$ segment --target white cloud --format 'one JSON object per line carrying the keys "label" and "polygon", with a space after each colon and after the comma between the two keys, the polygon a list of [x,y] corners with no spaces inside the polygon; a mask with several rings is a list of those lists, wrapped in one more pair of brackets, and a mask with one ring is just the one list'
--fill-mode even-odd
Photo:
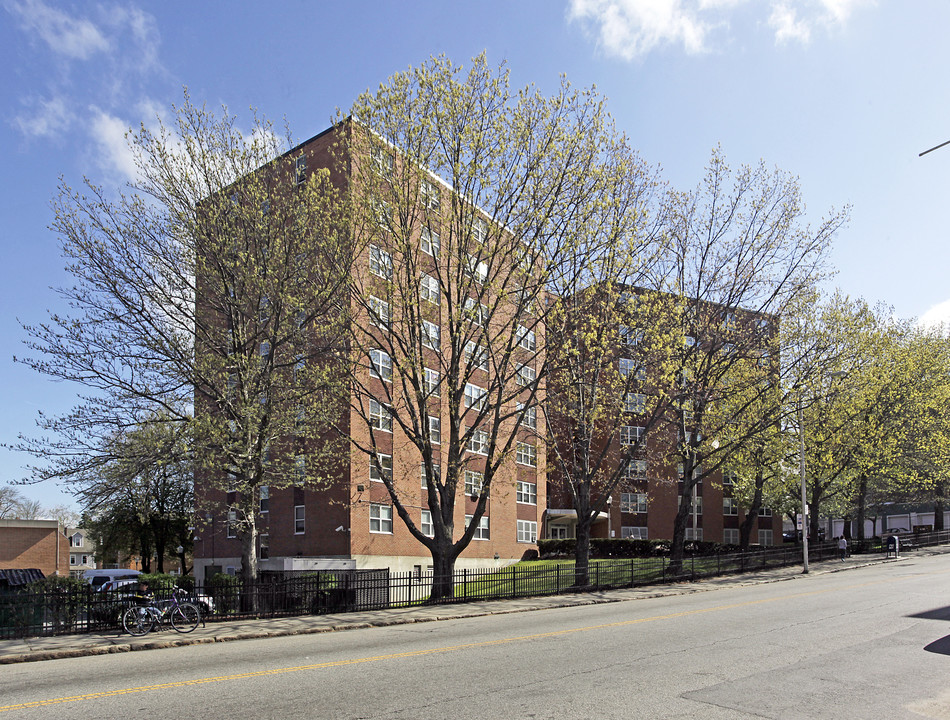
{"label": "white cloud", "polygon": [[777,43],[797,42],[807,45],[817,27],[829,31],[845,24],[857,8],[871,4],[875,0],[771,0],[767,2],[748,0],[571,0],[568,12],[568,19],[582,24],[607,54],[630,60],[642,57],[663,45],[681,46],[688,55],[712,50],[713,30],[728,29],[733,16],[739,12],[766,13],[767,22],[754,25],[768,28],[773,32]]}
{"label": "white cloud", "polygon": [[7,6],[13,14],[19,17],[21,26],[36,33],[49,47],[53,52],[75,59],[87,59],[96,53],[109,50],[110,44],[94,23],[84,18],[75,18],[62,11],[47,5],[41,0],[24,0],[20,2],[12,2]]}
{"label": "white cloud", "polygon": [[809,41],[811,32],[808,24],[798,18],[796,9],[783,3],[774,5],[767,24],[775,31],[776,42],[780,44],[793,41],[797,41],[804,44]]}
{"label": "white cloud", "polygon": [[688,54],[702,52],[709,27],[699,19],[695,8],[688,8],[679,0],[572,0],[569,11],[569,19],[585,23],[594,28],[600,43],[608,53],[629,60],[645,55],[658,46],[666,44],[681,44]]}
{"label": "white cloud", "polygon": [[49,138],[61,134],[69,125],[72,119],[72,113],[67,109],[65,100],[60,97],[54,97],[48,100],[41,98],[32,97],[23,101],[27,111],[18,114],[11,123],[27,137]]}
{"label": "white cloud", "polygon": [[931,307],[918,318],[917,325],[923,328],[937,328],[941,327],[945,330],[950,329],[950,300],[946,300]]}
{"label": "white cloud", "polygon": [[93,117],[90,127],[90,131],[100,151],[99,155],[100,163],[106,170],[117,173],[130,182],[137,178],[137,171],[134,155],[126,139],[126,135],[130,128],[128,123],[93,106],[92,111]]}

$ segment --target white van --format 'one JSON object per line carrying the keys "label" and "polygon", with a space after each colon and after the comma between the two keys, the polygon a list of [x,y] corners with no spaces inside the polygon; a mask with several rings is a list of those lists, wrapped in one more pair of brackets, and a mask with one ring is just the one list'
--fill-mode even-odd
{"label": "white van", "polygon": [[140,570],[127,569],[90,569],[83,572],[82,579],[92,585],[93,589],[97,590],[105,583],[116,580],[135,580],[142,574]]}

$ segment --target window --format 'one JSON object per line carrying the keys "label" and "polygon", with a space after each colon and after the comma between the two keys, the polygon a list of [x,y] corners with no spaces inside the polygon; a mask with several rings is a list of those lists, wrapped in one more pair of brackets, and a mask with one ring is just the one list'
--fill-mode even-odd
{"label": "window", "polygon": [[303,184],[306,180],[306,176],[307,164],[305,155],[297,156],[295,163],[295,184],[298,185]]}
{"label": "window", "polygon": [[432,515],[430,510],[421,510],[420,527],[420,532],[427,537],[434,537],[434,527],[432,521]]}
{"label": "window", "polygon": [[70,537],[70,547],[82,547],[83,543],[83,535],[77,532]]}
{"label": "window", "polygon": [[376,462],[373,458],[369,458],[370,462],[369,473],[371,481],[382,482],[392,479],[392,473],[393,467],[391,455],[387,454],[378,453]]}
{"label": "window", "polygon": [[437,184],[427,179],[423,178],[420,184],[420,194],[422,207],[426,210],[437,211],[440,209],[440,189]]}
{"label": "window", "polygon": [[517,405],[517,409],[519,412],[523,412],[522,418],[519,424],[532,429],[537,429],[537,407],[530,407],[526,408],[524,403],[519,402]]}
{"label": "window", "polygon": [[428,228],[422,228],[421,233],[421,240],[420,244],[422,252],[430,255],[434,257],[438,257],[440,252],[440,235]]}
{"label": "window", "polygon": [[77,565],[78,563],[78,556],[76,555],[70,554],[70,556],[69,561],[70,565]]}
{"label": "window", "polygon": [[428,302],[436,305],[440,305],[440,290],[438,280],[423,272],[420,287],[420,300]]}
{"label": "window", "polygon": [[488,274],[488,264],[484,261],[480,261],[476,256],[470,255],[468,257],[468,271],[473,280],[479,283],[483,283],[486,281]]}
{"label": "window", "polygon": [[476,368],[487,372],[489,370],[487,349],[472,341],[467,341],[464,350],[465,356],[469,364]]}
{"label": "window", "polygon": [[627,377],[636,370],[636,365],[634,360],[626,358],[619,358],[619,374],[623,377]]}
{"label": "window", "polygon": [[697,528],[687,527],[685,533],[685,540],[692,541],[703,542],[703,528]]}
{"label": "window", "polygon": [[535,543],[537,540],[537,522],[535,521],[517,520],[517,542],[524,543]]}
{"label": "window", "polygon": [[469,497],[474,497],[480,495],[484,479],[483,473],[471,470],[465,470],[464,475],[465,491],[465,495]]}
{"label": "window", "polygon": [[472,232],[472,237],[474,242],[480,245],[486,244],[488,237],[488,223],[484,218],[476,217],[473,223]]}
{"label": "window", "polygon": [[736,528],[725,528],[723,531],[723,543],[729,545],[738,545],[740,540],[739,530]]}
{"label": "window", "polygon": [[467,447],[469,451],[479,454],[487,454],[489,439],[488,431],[476,429],[472,431],[468,441]]}
{"label": "window", "polygon": [[269,559],[269,536],[266,532],[259,535],[259,559],[264,560]]}
{"label": "window", "polygon": [[758,541],[760,545],[768,546],[773,544],[773,531],[770,529],[760,529],[758,532]]}
{"label": "window", "polygon": [[227,516],[227,538],[235,538],[237,535],[237,511],[229,508]]}
{"label": "window", "polygon": [[625,399],[625,411],[638,414],[642,414],[646,412],[646,407],[647,395],[640,393],[627,393]]}
{"label": "window", "polygon": [[369,400],[369,415],[370,423],[372,428],[377,430],[392,433],[392,416],[390,410],[384,405],[373,399]]}
{"label": "window", "polygon": [[516,502],[526,504],[537,505],[537,485],[533,483],[518,481],[516,487]]}
{"label": "window", "polygon": [[370,375],[381,379],[388,382],[392,382],[392,361],[390,355],[383,350],[375,349],[370,351]]}
{"label": "window", "polygon": [[643,438],[644,428],[640,426],[621,426],[620,431],[620,442],[622,446],[633,446]]}
{"label": "window", "polygon": [[421,337],[422,346],[439,352],[441,345],[440,334],[440,326],[427,320],[422,320]]}
{"label": "window", "polygon": [[[428,480],[424,461],[420,466],[421,484],[422,488],[428,488]],[[433,469],[436,482],[441,482],[441,467],[438,465],[434,465]]]}
{"label": "window", "polygon": [[738,515],[738,507],[737,503],[735,499],[730,497],[724,497],[723,500],[723,515]]}
{"label": "window", "polygon": [[487,398],[487,390],[472,383],[466,383],[465,392],[465,404],[466,408],[474,408],[479,411],[485,409]]}
{"label": "window", "polygon": [[646,493],[621,493],[620,511],[626,513],[648,513],[648,499]]}
{"label": "window", "polygon": [[621,343],[628,346],[636,346],[640,344],[643,339],[643,331],[639,329],[630,327],[625,325],[619,325],[619,332]]}
{"label": "window", "polygon": [[647,471],[648,467],[647,460],[639,459],[634,459],[629,461],[625,469],[623,476],[626,479],[645,479],[647,476]]}
{"label": "window", "polygon": [[734,330],[736,327],[736,315],[732,312],[727,311],[722,313],[722,325],[723,329],[727,330]]}
{"label": "window", "polygon": [[433,416],[428,416],[429,434],[430,440],[432,444],[441,444],[441,418]]}
{"label": "window", "polygon": [[621,538],[626,539],[633,539],[644,540],[648,539],[648,531],[647,527],[621,526]]}
{"label": "window", "polygon": [[520,386],[530,386],[536,381],[536,373],[534,369],[528,365],[518,364],[516,371],[516,383]]}
{"label": "window", "polygon": [[691,514],[701,515],[703,512],[703,500],[702,496],[698,494],[692,497],[691,508]]}
{"label": "window", "polygon": [[392,506],[380,504],[370,503],[370,533],[383,533],[392,534],[393,530],[393,515]]}
{"label": "window", "polygon": [[[472,538],[475,540],[489,540],[489,517],[484,515],[479,520]],[[465,515],[465,520],[466,530],[471,524],[474,517],[473,515]]]}
{"label": "window", "polygon": [[424,369],[423,378],[424,388],[426,393],[434,397],[439,397],[440,393],[440,376],[438,371],[427,367]]}
{"label": "window", "polygon": [[269,512],[269,486],[260,486],[259,512],[262,514]]}
{"label": "window", "polygon": [[737,472],[733,470],[728,469],[723,471],[722,478],[723,485],[733,485],[738,478]]}
{"label": "window", "polygon": [[469,320],[480,327],[485,327],[488,319],[489,313],[487,306],[477,302],[471,298],[466,298],[464,305],[464,311]]}
{"label": "window", "polygon": [[369,301],[369,306],[372,322],[380,328],[390,329],[391,325],[391,321],[390,306],[388,302],[374,296],[370,296]]}
{"label": "window", "polygon": [[759,517],[772,517],[772,508],[763,507],[759,509],[758,514]]}
{"label": "window", "polygon": [[299,455],[295,458],[294,467],[294,481],[297,486],[304,486],[306,479],[306,457],[303,455]]}
{"label": "window", "polygon": [[387,149],[381,146],[375,146],[371,152],[371,157],[373,165],[373,169],[379,174],[385,177],[389,177],[393,174],[394,168],[394,158]]}
{"label": "window", "polygon": [[387,280],[391,280],[393,276],[393,263],[391,254],[375,245],[370,245],[370,272]]}
{"label": "window", "polygon": [[523,442],[517,442],[516,461],[519,464],[533,467],[537,467],[537,450],[534,444]]}
{"label": "window", "polygon": [[536,351],[536,336],[535,331],[529,329],[522,325],[519,325],[517,331],[517,341],[519,346],[525,349],[532,351]]}

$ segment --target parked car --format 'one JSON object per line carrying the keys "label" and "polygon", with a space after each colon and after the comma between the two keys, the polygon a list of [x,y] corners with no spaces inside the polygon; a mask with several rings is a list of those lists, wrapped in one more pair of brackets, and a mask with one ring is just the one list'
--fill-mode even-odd
{"label": "parked car", "polygon": [[91,584],[94,589],[99,589],[106,583],[117,580],[136,580],[141,573],[141,571],[126,568],[124,569],[90,569],[83,572],[82,579]]}

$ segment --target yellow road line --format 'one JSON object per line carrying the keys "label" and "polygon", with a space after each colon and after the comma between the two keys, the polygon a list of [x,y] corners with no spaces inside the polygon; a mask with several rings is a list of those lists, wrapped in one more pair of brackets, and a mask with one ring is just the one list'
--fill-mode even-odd
{"label": "yellow road line", "polygon": [[[775,602],[819,595],[827,593],[898,581],[901,578],[889,578],[882,580],[852,585],[846,587],[825,589],[674,613],[576,628],[570,628],[542,633],[399,653],[267,670],[165,683],[42,700],[0,707],[0,712],[36,708],[65,703],[99,699],[152,691],[185,687],[260,677],[274,676],[289,673],[338,667],[405,658],[418,657],[479,647],[485,647],[554,637],[571,634],[673,619]],[[931,574],[941,574],[948,571],[939,571]]]}

